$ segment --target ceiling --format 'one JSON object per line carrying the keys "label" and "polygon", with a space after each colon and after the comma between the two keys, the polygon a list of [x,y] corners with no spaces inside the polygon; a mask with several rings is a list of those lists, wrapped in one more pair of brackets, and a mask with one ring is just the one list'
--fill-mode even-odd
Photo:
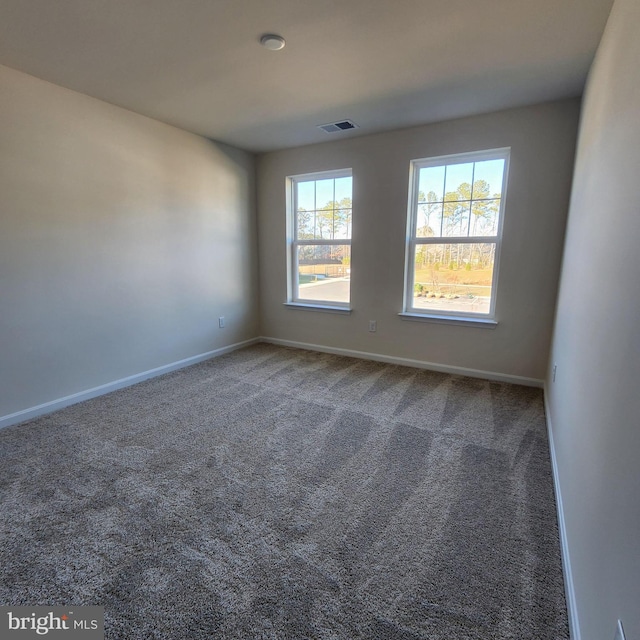
{"label": "ceiling", "polygon": [[[580,95],[613,0],[0,0],[0,63],[35,76],[197,133],[250,151],[259,152],[448,119],[515,106]],[[361,126],[355,131],[327,134],[315,126],[349,118]],[[287,41],[285,49],[275,52],[259,46],[259,37],[265,33],[280,33]]]}

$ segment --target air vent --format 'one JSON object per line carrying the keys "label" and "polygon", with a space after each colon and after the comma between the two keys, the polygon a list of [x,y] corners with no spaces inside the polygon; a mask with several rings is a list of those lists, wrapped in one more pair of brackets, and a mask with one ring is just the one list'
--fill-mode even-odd
{"label": "air vent", "polygon": [[345,120],[336,122],[322,125],[316,125],[321,129],[327,133],[333,133],[358,128],[358,126],[353,122],[349,120]]}

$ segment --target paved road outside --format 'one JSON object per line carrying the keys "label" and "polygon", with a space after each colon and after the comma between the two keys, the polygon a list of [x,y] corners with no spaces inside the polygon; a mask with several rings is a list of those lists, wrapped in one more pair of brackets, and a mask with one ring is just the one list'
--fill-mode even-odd
{"label": "paved road outside", "polygon": [[332,278],[315,282],[299,285],[299,299],[317,301],[329,301],[345,303],[349,303],[349,292],[350,280],[347,276],[343,278]]}
{"label": "paved road outside", "polygon": [[[299,285],[299,299],[314,301],[349,303],[350,280],[347,276],[343,278],[332,278],[316,282]],[[453,300],[419,297],[413,299],[413,306],[418,309],[456,312],[489,313],[489,297],[476,297],[472,298],[462,297]]]}

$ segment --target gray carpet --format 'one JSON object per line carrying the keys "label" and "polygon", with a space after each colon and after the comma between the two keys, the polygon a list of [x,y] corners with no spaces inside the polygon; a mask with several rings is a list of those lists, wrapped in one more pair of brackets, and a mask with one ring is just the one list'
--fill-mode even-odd
{"label": "gray carpet", "polygon": [[104,605],[107,639],[345,639],[414,640],[567,639],[568,634],[554,500],[541,390],[261,344],[104,396],[0,432],[1,558],[0,605]]}

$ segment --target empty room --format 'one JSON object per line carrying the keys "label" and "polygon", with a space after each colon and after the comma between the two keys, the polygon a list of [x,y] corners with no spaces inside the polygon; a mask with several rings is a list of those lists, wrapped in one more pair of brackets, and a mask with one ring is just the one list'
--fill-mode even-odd
{"label": "empty room", "polygon": [[0,0],[0,638],[319,640],[640,640],[640,207],[631,189],[640,175],[640,5],[637,0],[360,0],[307,2],[303,0]]}

